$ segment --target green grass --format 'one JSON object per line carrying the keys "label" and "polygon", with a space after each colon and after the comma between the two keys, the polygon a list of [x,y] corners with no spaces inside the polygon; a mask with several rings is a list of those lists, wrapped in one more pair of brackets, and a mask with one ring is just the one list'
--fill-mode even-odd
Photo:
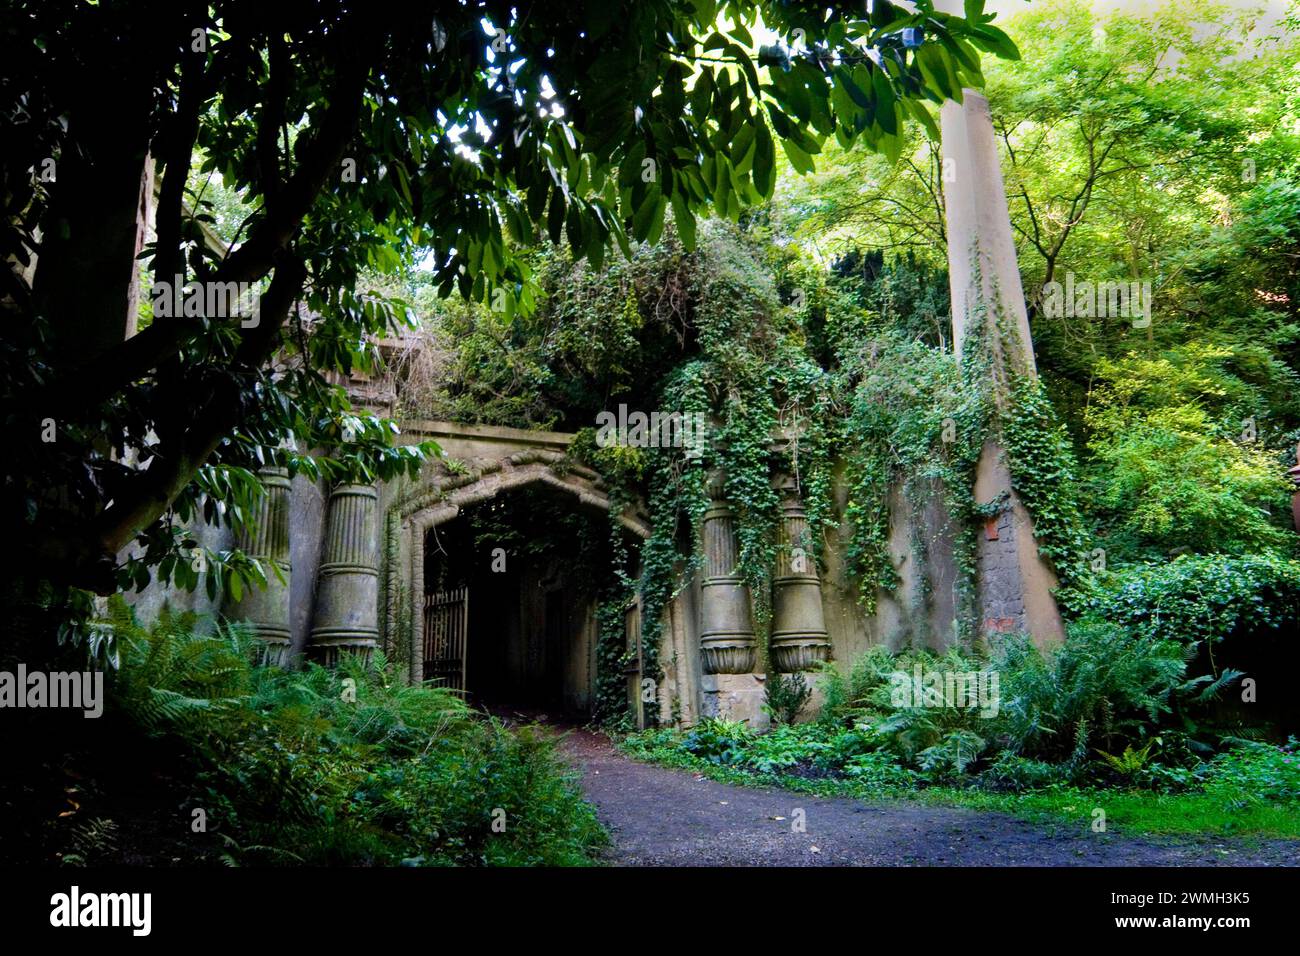
{"label": "green grass", "polygon": [[631,736],[619,742],[620,751],[637,760],[695,772],[715,781],[746,786],[774,786],[818,796],[843,796],[871,802],[908,802],[1006,813],[1031,822],[1063,825],[1083,831],[1091,829],[1094,808],[1105,810],[1107,832],[1138,836],[1275,838],[1300,840],[1300,810],[1294,804],[1244,800],[1233,806],[1218,794],[1199,793],[1165,794],[1150,791],[1064,787],[1017,793],[1002,793],[952,786],[880,787],[849,779],[825,778],[813,779],[777,773],[762,773],[733,766],[721,766],[657,741],[651,745]]}
{"label": "green grass", "polygon": [[1300,839],[1300,811],[1293,806],[1259,802],[1235,807],[1225,806],[1220,798],[1205,793],[1165,794],[1137,790],[1131,791],[1068,788],[1017,794],[1004,794],[940,787],[920,792],[921,801],[1008,813],[1037,822],[1051,821],[1075,824],[1081,829],[1090,828],[1095,807],[1105,811],[1108,831],[1148,835],[1183,836],[1241,836]]}

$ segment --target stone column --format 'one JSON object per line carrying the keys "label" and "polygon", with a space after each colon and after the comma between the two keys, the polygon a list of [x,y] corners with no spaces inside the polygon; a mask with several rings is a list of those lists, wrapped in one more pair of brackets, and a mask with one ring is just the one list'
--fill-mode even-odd
{"label": "stone column", "polygon": [[764,730],[769,722],[763,710],[765,677],[754,673],[758,661],[757,644],[748,589],[736,572],[738,549],[734,525],[734,512],[723,497],[722,482],[719,476],[710,481],[711,503],[703,519],[703,566],[700,584],[700,656],[703,673],[700,678],[701,709],[704,715],[745,722],[753,729]]}
{"label": "stone column", "polygon": [[[963,103],[946,102],[941,110],[942,146],[954,349],[960,361],[966,341],[980,319],[996,317],[1016,341],[999,341],[1008,358],[1030,374],[1036,373],[1032,342],[988,100],[976,91],[963,90]],[[997,335],[997,329],[988,329],[989,335]]]}
{"label": "stone column", "polygon": [[818,663],[829,659],[831,647],[825,625],[820,582],[812,552],[805,509],[797,498],[789,497],[782,505],[777,566],[774,581],[771,650],[772,663],[778,672],[787,673],[809,670]]}
{"label": "stone column", "polygon": [[258,471],[265,492],[238,543],[241,550],[261,563],[266,573],[267,587],[247,589],[238,601],[231,601],[223,611],[227,619],[249,623],[257,638],[265,644],[264,662],[280,665],[286,663],[291,641],[290,615],[291,575],[289,515],[290,509],[290,483],[286,468],[266,467]]}
{"label": "stone column", "polygon": [[341,484],[334,489],[329,499],[324,553],[319,572],[317,600],[311,637],[313,649],[323,664],[334,664],[342,652],[369,654],[378,644],[378,563],[377,490],[373,485]]}
{"label": "stone column", "polygon": [[[1036,375],[1032,342],[988,100],[973,90],[965,89],[962,103],[946,102],[940,111],[954,348],[959,361],[972,336],[987,336],[992,363],[994,397],[1000,407],[1005,404],[1008,372]],[[990,438],[981,451],[974,491],[976,501],[984,505],[1003,498],[1007,503],[1003,512],[988,523],[979,538],[978,569],[982,632],[1027,631],[1041,646],[1064,639],[1064,626],[1052,591],[1058,580],[1037,549],[1032,518],[1013,490],[1006,455],[999,442]],[[957,0],[946,0],[939,8],[960,12]]]}
{"label": "stone column", "polygon": [[748,589],[736,573],[738,549],[734,528],[734,513],[717,488],[717,492],[703,518],[703,573],[701,585],[701,655],[705,674],[751,674],[757,663],[757,648]]}

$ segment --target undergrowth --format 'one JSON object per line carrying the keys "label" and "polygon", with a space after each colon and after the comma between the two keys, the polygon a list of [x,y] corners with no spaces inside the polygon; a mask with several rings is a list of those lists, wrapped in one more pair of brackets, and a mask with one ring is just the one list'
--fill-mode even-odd
{"label": "undergrowth", "polygon": [[590,806],[581,799],[573,774],[558,761],[553,736],[536,727],[511,728],[473,713],[452,692],[432,686],[405,686],[397,669],[378,654],[369,662],[347,657],[333,670],[310,664],[298,672],[254,665],[256,641],[239,629],[220,626],[206,634],[196,632],[196,617],[163,612],[155,625],[143,629],[124,605],[116,601],[110,613],[122,664],[110,680],[110,712],[131,735],[180,755],[180,766],[170,768],[185,792],[177,823],[229,865],[579,865],[589,863],[606,838]]}

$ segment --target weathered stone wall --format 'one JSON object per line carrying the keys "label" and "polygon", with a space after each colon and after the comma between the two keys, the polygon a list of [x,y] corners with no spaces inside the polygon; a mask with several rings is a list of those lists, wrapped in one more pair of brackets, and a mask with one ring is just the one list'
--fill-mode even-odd
{"label": "weathered stone wall", "polygon": [[[155,574],[151,574],[151,582],[143,591],[127,591],[123,596],[127,604],[133,607],[138,618],[145,623],[155,621],[164,604],[179,612],[193,612],[199,615],[201,628],[208,628],[220,610],[222,597],[219,593],[215,600],[208,597],[202,577],[198,588],[193,591],[178,590],[158,583]],[[207,525],[201,519],[186,525],[187,529],[200,545],[215,551],[234,547],[234,534],[227,528]],[[120,562],[135,553],[137,549],[132,544],[119,557]]]}
{"label": "weathered stone wall", "polygon": [[316,585],[325,531],[325,506],[327,491],[323,482],[316,482],[299,474],[292,481],[289,506],[290,550],[292,569],[290,608],[290,658],[298,658],[306,653],[316,601]]}
{"label": "weathered stone wall", "polygon": [[[359,610],[368,620],[354,622],[394,660],[407,662],[418,680],[422,618],[424,535],[468,506],[532,483],[545,483],[573,494],[575,507],[609,508],[599,476],[564,459],[569,435],[409,422],[403,432],[407,442],[433,436],[458,464],[431,463],[418,478],[380,484],[374,491],[372,519],[345,523],[348,548],[361,553],[378,566],[378,577],[367,577],[366,595],[335,594],[327,618]],[[794,604],[779,590],[774,595],[774,633],[796,649],[800,667],[816,663],[806,652],[826,644],[825,654],[843,672],[872,645],[881,644],[895,651],[910,647],[946,648],[954,638],[957,569],[953,554],[955,532],[937,494],[914,507],[897,487],[891,492],[889,552],[901,585],[892,593],[878,592],[875,612],[865,611],[844,560],[852,531],[844,516],[848,493],[841,475],[832,488],[838,527],[824,546],[824,565],[796,571],[788,556],[774,572],[784,588],[797,588]],[[658,719],[690,725],[709,715],[743,720],[762,728],[766,683],[747,613],[749,594],[734,572],[734,533],[725,503],[719,498],[705,527],[703,571],[670,602],[657,629],[663,673],[658,689]],[[287,619],[291,655],[321,656],[319,634],[335,625],[322,619],[321,568],[344,543],[332,528],[330,497],[336,492],[300,476],[293,480],[286,497],[291,572]],[[996,539],[980,528],[979,584],[982,606],[1016,622],[1033,622],[1035,609],[1019,584],[1037,551],[1016,504],[995,521]],[[565,703],[576,711],[588,708],[595,674],[595,619],[591,598],[569,596],[566,611],[576,648],[566,657]],[[524,587],[512,633],[502,637],[522,649],[524,619],[538,617],[542,589]],[[796,498],[786,498],[786,544],[801,536],[802,513]],[[143,617],[154,615],[165,594],[155,586],[134,600]],[[170,596],[175,604],[211,613],[218,610],[201,593]],[[205,527],[210,546],[230,546],[229,533]],[[641,516],[630,515],[627,526],[642,536],[648,531]]]}

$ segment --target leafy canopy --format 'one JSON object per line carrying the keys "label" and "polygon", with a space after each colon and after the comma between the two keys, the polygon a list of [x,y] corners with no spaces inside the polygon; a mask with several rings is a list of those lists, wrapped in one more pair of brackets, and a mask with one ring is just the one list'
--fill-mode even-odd
{"label": "leafy canopy", "polygon": [[[410,318],[405,303],[366,287],[362,276],[431,263],[441,293],[460,292],[510,316],[535,305],[534,276],[521,249],[543,234],[599,266],[608,247],[658,239],[670,206],[684,244],[693,246],[695,217],[708,209],[730,219],[773,194],[778,141],[795,169],[809,169],[829,137],[897,155],[907,118],[934,129],[929,107],[982,82],[978,53],[1017,54],[978,0],[966,3],[964,19],[935,12],[930,0],[903,7],[714,0],[518,5],[505,2],[413,3],[382,11],[357,2],[26,2],[17,3],[3,39],[3,224],[0,252],[13,262],[3,278],[5,402],[17,438],[15,480],[6,485],[4,524],[30,552],[37,576],[111,591],[117,554],[137,537],[151,566],[181,543],[169,518],[207,512],[237,524],[255,501],[253,468],[269,460],[333,477],[384,478],[416,469],[433,447],[393,449],[393,428],[380,418],[353,415],[335,377],[373,364],[375,339]],[[155,238],[141,256],[154,281],[250,282],[262,289],[260,325],[245,329],[208,314],[153,321],[133,335],[132,239],[146,154],[159,164]],[[221,179],[249,210],[229,250],[206,242],[203,226],[228,213],[187,188],[196,167]],[[39,421],[58,425],[58,441],[41,441]],[[280,448],[291,434],[307,455]],[[58,176],[39,175],[53,158]]]}

